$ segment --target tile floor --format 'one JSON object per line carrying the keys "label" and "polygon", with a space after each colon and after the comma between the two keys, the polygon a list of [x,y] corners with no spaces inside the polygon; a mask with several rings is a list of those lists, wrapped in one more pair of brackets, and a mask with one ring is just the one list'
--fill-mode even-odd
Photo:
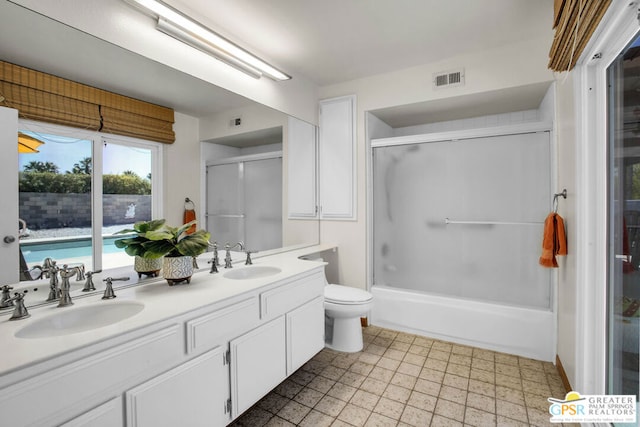
{"label": "tile floor", "polygon": [[234,422],[233,427],[307,426],[312,427],[335,426],[420,426],[559,426],[549,422],[547,397],[565,398],[565,391],[554,364],[486,350],[463,346],[371,326],[363,329],[364,350],[357,353],[341,353],[326,349],[322,351]]}

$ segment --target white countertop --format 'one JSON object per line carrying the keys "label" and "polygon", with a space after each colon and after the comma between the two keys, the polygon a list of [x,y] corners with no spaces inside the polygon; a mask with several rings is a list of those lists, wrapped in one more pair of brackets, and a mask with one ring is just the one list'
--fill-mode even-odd
{"label": "white countertop", "polygon": [[[218,274],[208,274],[209,266],[206,262],[211,255],[207,253],[198,259],[201,270],[193,275],[190,284],[179,284],[170,287],[162,277],[145,280],[134,286],[123,288],[114,288],[117,297],[112,300],[101,300],[104,287],[101,277],[108,277],[103,273],[100,277],[96,274],[94,282],[99,292],[90,296],[83,295],[77,286],[72,294],[74,306],[58,308],[55,304],[29,308],[30,318],[9,322],[11,310],[0,316],[0,341],[5,349],[0,358],[0,376],[72,350],[81,348],[158,322],[200,308],[228,299],[318,267],[323,263],[298,259],[303,256],[334,249],[334,245],[317,245],[280,253],[254,259],[254,266],[271,266],[281,268],[281,272],[268,277],[244,280],[232,280],[224,277],[225,269],[220,266]],[[82,332],[45,338],[16,338],[16,332],[30,323],[62,311],[95,304],[115,304],[126,300],[134,300],[145,305],[144,309],[138,314],[113,324]],[[235,253],[234,269],[245,268],[243,254]],[[132,282],[138,281],[132,265],[124,275],[129,275]],[[123,275],[119,271],[111,277]],[[33,295],[27,294],[26,299]]]}

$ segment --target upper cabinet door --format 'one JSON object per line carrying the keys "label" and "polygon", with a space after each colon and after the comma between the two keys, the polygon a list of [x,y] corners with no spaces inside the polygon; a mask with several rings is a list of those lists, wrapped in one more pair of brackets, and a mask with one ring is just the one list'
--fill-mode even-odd
{"label": "upper cabinet door", "polygon": [[18,151],[17,146],[18,142],[18,110],[0,107],[0,142],[3,148],[3,166],[0,170],[0,182],[2,182],[2,202],[0,206],[0,283],[4,284],[19,283],[19,252],[18,233],[19,229],[18,220]]}
{"label": "upper cabinet door", "polygon": [[319,133],[320,201],[320,218],[325,219],[356,219],[355,196],[355,138],[356,96],[345,96],[320,101]]}
{"label": "upper cabinet door", "polygon": [[316,165],[316,126],[289,116],[288,121],[287,137],[288,191],[288,218],[293,219],[302,219],[317,218]]}

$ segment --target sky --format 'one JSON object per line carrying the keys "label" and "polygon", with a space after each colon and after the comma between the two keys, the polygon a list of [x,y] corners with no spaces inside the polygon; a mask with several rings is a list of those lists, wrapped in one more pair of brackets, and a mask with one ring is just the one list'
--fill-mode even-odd
{"label": "sky", "polygon": [[[74,165],[87,157],[91,157],[91,141],[79,139],[22,131],[46,142],[38,148],[39,153],[19,154],[19,170],[22,171],[25,165],[33,161],[51,162],[57,165],[60,173],[71,171]],[[119,174],[126,170],[134,171],[138,176],[145,178],[151,171],[151,151],[141,148],[131,147],[110,143],[103,147],[103,174]]]}

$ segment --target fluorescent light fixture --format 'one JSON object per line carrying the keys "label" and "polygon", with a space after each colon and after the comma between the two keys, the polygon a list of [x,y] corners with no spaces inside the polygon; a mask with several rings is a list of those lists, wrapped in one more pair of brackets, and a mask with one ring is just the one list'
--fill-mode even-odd
{"label": "fluorescent light fixture", "polygon": [[157,29],[195,48],[210,54],[232,66],[258,79],[263,75],[278,81],[287,80],[292,78],[223,37],[169,6],[158,0],[125,0],[144,9],[158,19]]}

